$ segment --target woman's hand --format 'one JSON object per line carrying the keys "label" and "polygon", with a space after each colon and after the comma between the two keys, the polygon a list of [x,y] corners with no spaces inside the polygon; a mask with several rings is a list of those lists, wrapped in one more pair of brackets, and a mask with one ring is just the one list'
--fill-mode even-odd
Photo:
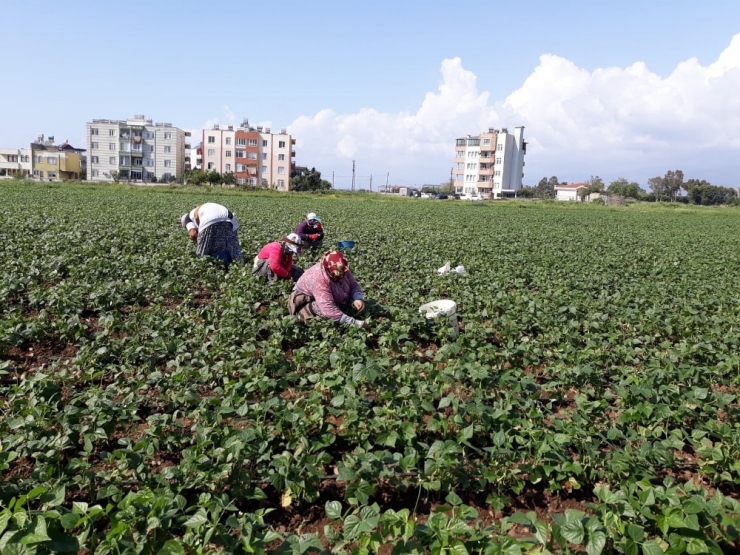
{"label": "woman's hand", "polygon": [[188,233],[190,238],[193,242],[197,242],[198,234],[198,230],[194,228],[192,229],[190,229]]}
{"label": "woman's hand", "polygon": [[355,300],[353,303],[354,308],[358,311],[361,312],[363,311],[365,307],[365,303],[361,300]]}

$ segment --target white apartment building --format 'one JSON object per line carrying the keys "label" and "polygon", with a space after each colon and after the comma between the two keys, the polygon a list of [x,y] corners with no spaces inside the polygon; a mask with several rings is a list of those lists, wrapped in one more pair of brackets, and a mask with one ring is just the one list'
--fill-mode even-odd
{"label": "white apartment building", "polygon": [[289,190],[290,176],[293,165],[295,140],[283,129],[279,133],[273,134],[270,128],[250,126],[246,118],[240,126],[222,126],[216,123],[212,129],[203,130],[202,145],[199,149],[201,153],[202,167],[204,171],[215,171],[219,173],[233,173],[237,184],[262,185],[285,191]]}
{"label": "white apartment building", "polygon": [[456,193],[479,195],[484,198],[497,199],[516,196],[516,192],[522,188],[524,157],[526,153],[526,144],[523,140],[524,127],[516,127],[512,134],[505,128],[499,130],[491,128],[477,136],[470,136],[456,139],[453,173]]}
{"label": "white apartment building", "polygon": [[186,157],[191,146],[186,142],[191,133],[175,127],[169,123],[155,123],[141,115],[135,115],[133,119],[121,120],[96,119],[86,124],[86,135],[88,155],[87,172],[87,179],[93,181],[114,181],[114,172],[118,172],[120,181],[143,182],[165,182],[183,177],[186,167]]}
{"label": "white apartment building", "polygon": [[0,148],[0,178],[8,178],[13,177],[18,174],[26,176],[30,175],[32,170],[31,151],[29,148]]}
{"label": "white apartment building", "polygon": [[280,133],[272,134],[269,128],[265,128],[260,134],[262,142],[261,162],[260,173],[262,183],[280,190],[289,190],[290,175],[295,155],[293,148],[295,142],[285,129],[281,129]]}

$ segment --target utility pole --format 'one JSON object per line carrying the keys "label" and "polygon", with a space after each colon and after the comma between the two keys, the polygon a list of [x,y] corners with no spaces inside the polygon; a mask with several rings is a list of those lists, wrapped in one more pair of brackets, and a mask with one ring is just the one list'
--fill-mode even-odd
{"label": "utility pole", "polygon": [[453,177],[453,172],[454,168],[455,167],[451,168],[450,177],[450,182],[449,191],[450,193],[454,193],[454,185],[453,187],[454,182]]}
{"label": "utility pole", "polygon": [[371,193],[372,191],[372,173],[370,176],[369,185],[369,189]]}
{"label": "utility pole", "polygon": [[385,190],[386,194],[388,192],[389,184],[389,172],[387,172],[387,174]]}
{"label": "utility pole", "polygon": [[335,172],[333,170],[332,173],[332,189],[335,189],[334,178],[334,176]]}
{"label": "utility pole", "polygon": [[354,193],[355,187],[355,162],[353,159],[352,172],[352,176],[351,189]]}

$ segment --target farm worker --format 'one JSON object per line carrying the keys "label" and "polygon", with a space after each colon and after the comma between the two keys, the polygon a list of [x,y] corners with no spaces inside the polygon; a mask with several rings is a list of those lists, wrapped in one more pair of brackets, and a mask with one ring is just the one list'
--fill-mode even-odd
{"label": "farm worker", "polygon": [[312,212],[307,214],[306,219],[296,227],[295,232],[303,241],[305,246],[315,248],[321,247],[324,236],[322,221],[315,213]]}
{"label": "farm worker", "polygon": [[181,217],[181,224],[188,232],[191,240],[196,243],[196,255],[200,256],[205,255],[212,256],[221,260],[227,265],[236,260],[242,260],[242,254],[237,233],[238,223],[233,213],[224,206],[214,203],[206,203],[196,207]]}
{"label": "farm worker", "polygon": [[351,305],[359,312],[363,311],[365,307],[363,292],[350,271],[347,261],[341,252],[336,250],[326,251],[318,263],[306,270],[296,284],[288,302],[288,309],[291,314],[296,316],[304,322],[312,318],[324,318],[333,320],[342,325],[365,327],[365,321],[354,318],[346,314]]}
{"label": "farm worker", "polygon": [[255,276],[267,278],[271,283],[280,279],[292,279],[296,282],[305,271],[292,263],[294,256],[300,256],[302,241],[297,234],[292,233],[287,236],[277,241],[269,243],[263,247],[255,258],[252,272]]}

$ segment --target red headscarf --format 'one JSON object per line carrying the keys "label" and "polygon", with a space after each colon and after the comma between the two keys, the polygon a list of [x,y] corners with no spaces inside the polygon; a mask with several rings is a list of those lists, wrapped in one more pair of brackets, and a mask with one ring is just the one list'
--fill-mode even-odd
{"label": "red headscarf", "polygon": [[349,270],[347,261],[341,252],[336,250],[332,250],[326,252],[322,257],[321,262],[324,269],[332,281],[340,281]]}

